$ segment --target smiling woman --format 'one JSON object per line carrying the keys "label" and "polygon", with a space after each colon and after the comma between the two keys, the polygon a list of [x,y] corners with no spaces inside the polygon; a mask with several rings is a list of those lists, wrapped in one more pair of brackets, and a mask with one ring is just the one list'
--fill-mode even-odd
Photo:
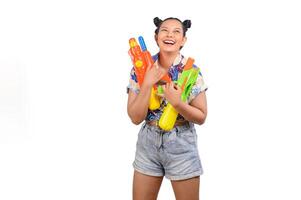
{"label": "smiling woman", "polygon": [[[166,45],[171,45],[180,44],[176,42],[180,40],[179,39],[183,38],[182,44],[181,44],[179,49],[181,49],[184,45],[186,41],[186,33],[187,29],[191,27],[191,22],[190,20],[186,20],[182,23],[178,18],[176,18],[171,17],[164,20],[164,24],[162,25],[163,21],[158,18],[154,18],[154,22],[157,27],[155,31],[156,37],[160,36],[163,41]],[[159,38],[155,38],[157,42]]]}
{"label": "smiling woman", "polygon": [[[169,18],[162,20],[156,17],[153,22],[157,27],[155,31],[155,40],[160,50],[153,58],[155,67],[151,67],[145,74],[144,79],[141,85],[138,84],[135,68],[132,68],[128,90],[128,104],[127,108],[128,114],[132,122],[137,125],[144,121],[138,136],[137,146],[135,160],[133,163],[134,170],[133,191],[133,199],[138,200],[147,198],[151,200],[156,200],[164,176],[171,180],[174,192],[177,200],[181,200],[186,199],[195,200],[199,199],[199,177],[203,172],[201,163],[198,152],[197,141],[197,137],[194,124],[204,124],[207,114],[207,105],[205,92],[207,88],[198,67],[191,62],[180,53],[181,48],[185,45],[187,29],[191,27],[191,20],[182,21],[176,18]],[[192,69],[196,71],[196,80],[192,85],[186,102],[181,98],[183,89],[175,83],[181,80],[181,75],[185,73],[187,63],[191,64]],[[164,111],[170,105],[174,108],[177,115],[175,124],[171,130],[166,130],[161,127],[159,122]],[[150,95],[153,87],[157,87],[162,84],[163,96],[161,96],[160,107],[154,110],[148,109]],[[161,78],[167,74],[172,82],[166,82]]]}

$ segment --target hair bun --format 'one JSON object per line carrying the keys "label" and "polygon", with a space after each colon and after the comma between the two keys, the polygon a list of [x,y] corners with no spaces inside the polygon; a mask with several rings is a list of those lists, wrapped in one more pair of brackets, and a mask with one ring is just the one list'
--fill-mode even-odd
{"label": "hair bun", "polygon": [[156,27],[159,27],[162,22],[162,20],[157,17],[156,16],[153,20],[154,23]]}
{"label": "hair bun", "polygon": [[186,29],[190,28],[191,26],[191,20],[186,20],[182,22],[184,23],[183,24]]}

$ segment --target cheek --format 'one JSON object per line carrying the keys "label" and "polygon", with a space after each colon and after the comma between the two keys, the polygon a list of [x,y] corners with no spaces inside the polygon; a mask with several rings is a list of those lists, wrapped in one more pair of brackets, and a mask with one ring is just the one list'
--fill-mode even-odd
{"label": "cheek", "polygon": [[182,40],[178,39],[177,42],[177,46],[181,46],[183,42]]}
{"label": "cheek", "polygon": [[158,34],[158,37],[157,37],[159,41],[163,39],[164,35],[162,34]]}
{"label": "cheek", "polygon": [[180,40],[178,40],[181,45],[184,45],[184,41],[185,41],[183,37],[182,36],[178,39]]}
{"label": "cheek", "polygon": [[184,38],[182,35],[178,35],[176,36],[177,40],[182,42]]}
{"label": "cheek", "polygon": [[158,37],[157,42],[158,46],[160,44],[163,44],[163,39],[160,37]]}

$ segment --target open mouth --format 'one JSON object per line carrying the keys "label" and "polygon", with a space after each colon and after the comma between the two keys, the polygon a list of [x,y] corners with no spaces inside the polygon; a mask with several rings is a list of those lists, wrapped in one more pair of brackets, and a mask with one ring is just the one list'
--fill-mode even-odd
{"label": "open mouth", "polygon": [[175,41],[171,40],[164,40],[163,43],[169,45],[174,45],[175,43]]}

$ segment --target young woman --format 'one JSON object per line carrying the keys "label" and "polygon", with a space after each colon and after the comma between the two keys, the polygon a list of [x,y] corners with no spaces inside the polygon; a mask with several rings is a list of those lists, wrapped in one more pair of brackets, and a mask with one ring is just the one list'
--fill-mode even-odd
{"label": "young woman", "polygon": [[[152,87],[156,84],[163,84],[160,80],[165,74],[169,75],[172,81],[176,81],[180,76],[187,59],[179,53],[186,41],[186,31],[191,25],[190,19],[183,21],[171,17],[161,21],[157,16],[154,20],[156,26],[155,35],[155,40],[159,48],[159,53],[152,57],[156,63],[146,72],[142,86],[138,85],[134,67],[131,72],[130,82],[128,86],[128,99],[127,112],[132,122],[137,125],[144,121],[139,133],[137,143],[135,160],[133,164],[134,169],[133,188],[133,200],[156,200],[164,176],[171,180],[172,186],[177,200],[195,200],[199,199],[199,177],[203,172],[198,152],[197,143],[197,137],[194,124],[202,125],[205,121],[207,113],[206,93],[207,87],[200,72],[194,86],[193,87],[187,102],[181,101],[181,88],[172,82],[166,83],[163,87],[164,93],[162,102],[160,108],[152,111],[148,109],[150,95]],[[164,131],[157,125],[164,108],[168,101],[179,113],[177,120],[173,129],[169,131]]]}

